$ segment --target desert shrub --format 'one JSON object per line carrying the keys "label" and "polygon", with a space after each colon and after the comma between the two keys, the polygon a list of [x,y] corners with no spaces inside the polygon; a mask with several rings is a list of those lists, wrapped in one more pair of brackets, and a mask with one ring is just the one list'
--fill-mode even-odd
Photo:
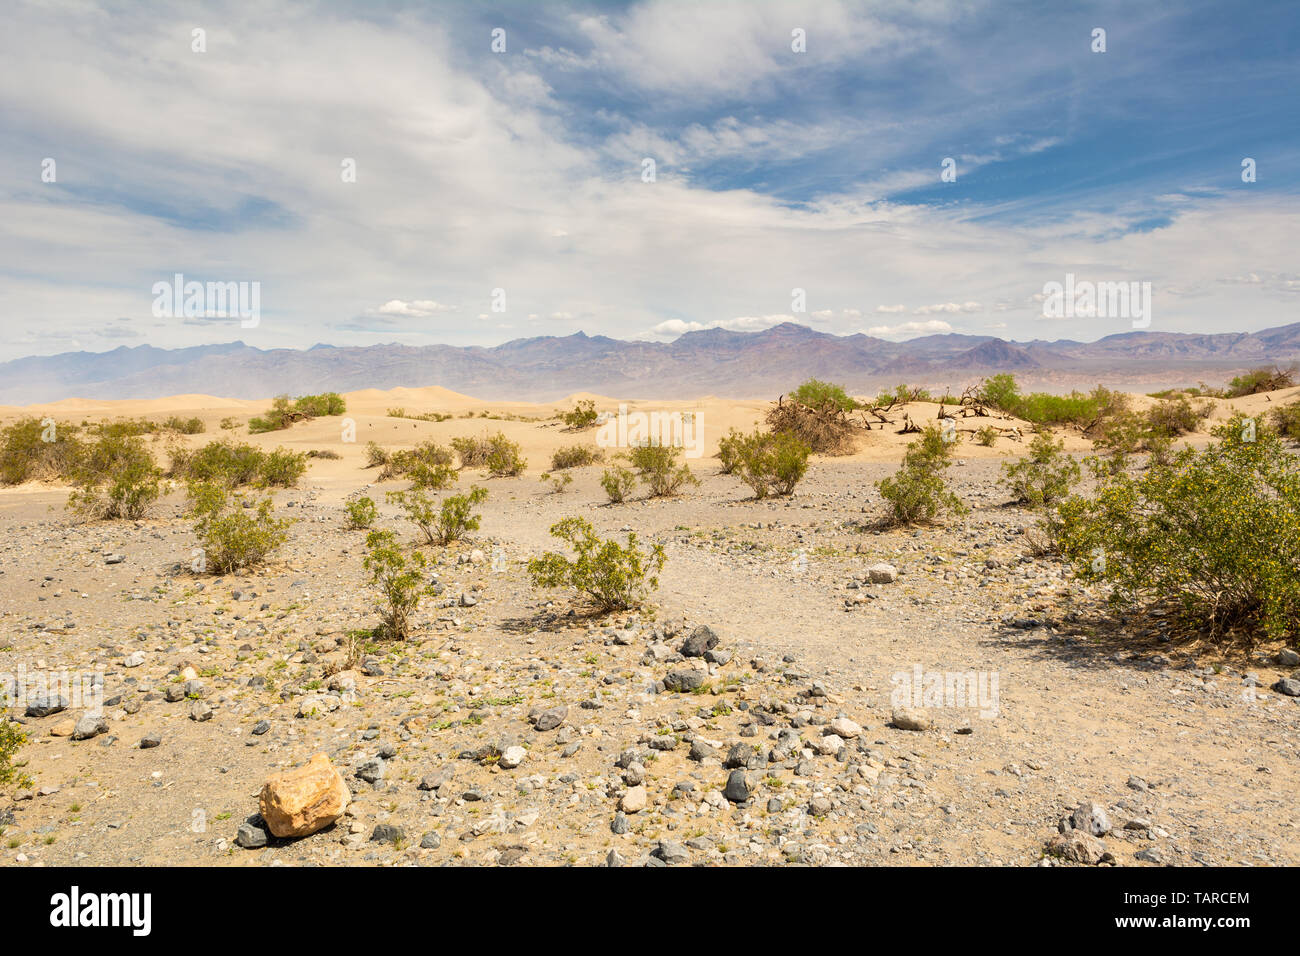
{"label": "desert shrub", "polygon": [[675,495],[686,484],[700,484],[685,463],[679,463],[678,458],[682,454],[681,449],[673,446],[648,444],[631,448],[627,456],[642,482],[647,485],[650,497],[663,497]]}
{"label": "desert shrub", "polygon": [[566,473],[559,475],[552,475],[548,473],[543,473],[540,477],[541,482],[550,484],[552,493],[563,493],[573,481],[572,475]]}
{"label": "desert shrub", "polygon": [[206,429],[204,422],[198,417],[183,419],[178,416],[173,416],[166,419],[163,423],[163,428],[182,434],[189,435],[205,433]]}
{"label": "desert shrub", "polygon": [[1225,391],[1227,398],[1236,398],[1291,387],[1296,384],[1297,369],[1294,365],[1287,368],[1282,368],[1277,366],[1254,369],[1230,380]]}
{"label": "desert shrub", "polygon": [[788,433],[781,432],[767,433],[757,430],[751,434],[737,436],[735,448],[739,460],[734,472],[753,490],[757,499],[765,498],[771,493],[784,496],[791,493],[806,473],[810,451],[807,445]]}
{"label": "desert shrub", "polygon": [[994,446],[999,436],[998,430],[992,426],[984,426],[976,431],[975,438],[978,444],[986,447],[990,447]]}
{"label": "desert shrub", "polygon": [[485,464],[490,475],[496,477],[514,476],[523,472],[528,462],[521,457],[519,444],[508,440],[503,433],[499,432],[488,439],[489,449]]}
{"label": "desert shrub", "polygon": [[269,454],[251,445],[224,439],[211,442],[198,449],[190,449],[181,445],[171,449],[170,477],[190,482],[218,482],[232,488],[248,485],[294,483],[306,469],[305,455],[288,452],[281,448]]}
{"label": "desert shrub", "polygon": [[68,498],[67,507],[85,518],[138,520],[161,495],[161,474],[143,440],[139,437],[105,435],[85,447],[73,472],[72,479],[77,486]]}
{"label": "desert shrub", "polygon": [[451,443],[453,448],[459,457],[461,468],[471,468],[482,467],[486,464],[490,449],[486,436],[481,438],[467,437],[452,438]]}
{"label": "desert shrub", "polygon": [[478,486],[473,486],[468,494],[449,496],[437,504],[419,489],[387,493],[387,498],[401,507],[408,518],[425,537],[428,544],[446,545],[479,528],[481,518],[473,512],[473,508],[485,500],[488,494],[487,490]]}
{"label": "desert shrub", "polygon": [[721,460],[721,474],[733,474],[740,463],[741,450],[746,439],[745,435],[733,427],[729,429],[728,434],[719,440],[719,449],[717,457]]}
{"label": "desert shrub", "polygon": [[279,446],[272,451],[263,453],[259,470],[259,484],[272,487],[294,487],[305,472],[307,467],[305,453],[292,452]]}
{"label": "desert shrub", "polygon": [[1279,435],[1293,441],[1300,441],[1300,401],[1296,401],[1272,410],[1270,417],[1270,422]]}
{"label": "desert shrub", "polygon": [[943,512],[959,515],[969,510],[946,485],[944,473],[951,463],[951,448],[936,425],[931,424],[926,427],[920,439],[909,444],[901,468],[893,475],[875,483],[887,504],[886,525],[907,525],[932,522]]}
{"label": "desert shrub", "polygon": [[790,393],[791,399],[810,408],[832,410],[838,412],[849,412],[858,407],[857,402],[848,395],[844,388],[838,385],[813,378],[807,380]]}
{"label": "desert shrub", "polygon": [[909,386],[902,382],[893,389],[884,389],[877,396],[872,404],[876,407],[887,407],[907,404],[913,402],[929,402],[935,399],[928,390],[922,387]]}
{"label": "desert shrub", "polygon": [[1135,476],[1123,472],[1101,483],[1093,497],[1072,496],[1059,504],[1059,547],[1085,577],[1113,584],[1112,600],[1126,606],[1173,605],[1189,623],[1208,628],[1211,637],[1222,640],[1233,634],[1252,644],[1259,637],[1294,640],[1300,632],[1300,470],[1273,430],[1238,415],[1213,430],[1214,441],[1202,450],[1187,448]]}
{"label": "desert shrub", "polygon": [[345,527],[351,530],[370,528],[378,516],[377,506],[373,500],[366,496],[345,503]]}
{"label": "desert shrub", "polygon": [[223,418],[219,424],[219,427],[223,430],[234,430],[238,428],[239,424],[237,418],[232,416],[228,416]]}
{"label": "desert shrub", "polygon": [[1092,438],[1094,448],[1099,457],[1089,460],[1089,464],[1099,476],[1112,475],[1124,471],[1128,466],[1130,456],[1142,452],[1149,453],[1152,461],[1158,462],[1164,460],[1172,444],[1172,439],[1163,429],[1153,426],[1150,418],[1127,409],[1110,417],[1097,429]]}
{"label": "desert shrub", "polygon": [[368,457],[372,464],[383,464],[378,480],[387,480],[399,477],[420,475],[419,481],[427,487],[445,487],[448,483],[444,469],[450,469],[454,461],[452,450],[428,440],[413,447],[388,453],[372,442],[367,448]]}
{"label": "desert shrub", "polygon": [[626,547],[615,540],[602,540],[596,534],[590,523],[579,517],[569,517],[551,526],[551,535],[567,543],[575,553],[574,561],[557,552],[548,552],[528,562],[528,572],[535,587],[571,587],[586,595],[603,611],[619,610],[638,607],[658,585],[658,576],[666,560],[662,546],[656,544],[647,552],[643,552],[634,533],[628,533]]}
{"label": "desert shrub", "polygon": [[313,449],[308,451],[305,456],[309,459],[338,460],[342,458],[341,454],[333,450],[328,449],[322,450]]}
{"label": "desert shrub", "polygon": [[228,487],[217,481],[204,481],[191,484],[189,492],[195,524],[194,530],[203,550],[203,560],[206,570],[220,575],[241,568],[252,568],[261,564],[288,539],[287,529],[291,523],[288,519],[276,519],[272,513],[272,503],[269,497],[261,499],[252,507],[245,507],[242,497],[232,494]]}
{"label": "desert shrub", "polygon": [[1030,442],[1028,454],[1015,463],[1006,462],[1001,466],[1004,474],[999,483],[1008,487],[1018,503],[1028,504],[1033,509],[1051,505],[1067,496],[1073,484],[1079,480],[1081,473],[1078,463],[1064,452],[1064,440],[1054,441],[1048,433],[1038,433]]}
{"label": "desert shrub", "polygon": [[1014,414],[1022,398],[1014,376],[1009,373],[999,373],[983,380],[979,385],[978,399],[984,405],[1009,414]]}
{"label": "desert shrub", "polygon": [[573,445],[558,449],[552,456],[552,470],[561,470],[595,464],[603,460],[604,455],[602,450],[580,445]]}
{"label": "desert shrub", "polygon": [[855,449],[860,426],[849,420],[847,411],[836,401],[828,399],[815,406],[806,405],[796,400],[779,400],[766,414],[765,421],[771,431],[786,433],[801,441],[815,453],[832,456],[850,454]]}
{"label": "desert shrub", "polygon": [[592,427],[596,422],[598,415],[595,409],[595,403],[591,400],[581,400],[576,402],[575,408],[560,415],[569,430],[581,430]]}
{"label": "desert shrub", "polygon": [[414,487],[436,490],[442,490],[452,486],[458,481],[458,474],[455,468],[449,464],[440,464],[432,465],[422,462],[411,467],[408,473]]}
{"label": "desert shrub", "polygon": [[601,480],[601,485],[611,503],[621,503],[631,494],[636,482],[636,475],[626,468],[616,465],[612,468],[604,470]]}
{"label": "desert shrub", "polygon": [[1152,433],[1170,438],[1174,438],[1196,430],[1202,420],[1208,417],[1212,410],[1211,404],[1205,404],[1199,407],[1193,406],[1186,395],[1179,394],[1160,398],[1156,404],[1147,410],[1145,417]]}
{"label": "desert shrub", "polygon": [[[26,775],[20,772],[15,762],[18,751],[27,739],[20,726],[10,721],[0,708],[0,787],[15,785],[19,787],[27,786],[30,782]],[[3,703],[3,688],[0,688],[0,703]]]}
{"label": "desert shrub", "polygon": [[404,407],[397,407],[386,410],[388,417],[402,418],[407,419],[434,422],[440,422],[452,419],[454,416],[449,413],[439,413],[435,412],[423,413],[408,413]]}
{"label": "desert shrub", "polygon": [[77,426],[69,423],[55,423],[49,419],[26,418],[12,423],[0,431],[0,483],[17,484],[30,480],[48,480],[70,476],[79,456],[81,446]]}
{"label": "desert shrub", "polygon": [[369,441],[366,446],[366,468],[375,467],[387,464],[390,458],[390,453],[377,443],[373,441]]}
{"label": "desert shrub", "polygon": [[370,572],[370,585],[378,591],[377,607],[381,617],[381,631],[383,636],[395,640],[406,640],[410,633],[410,620],[424,596],[432,593],[432,586],[425,582],[426,559],[422,553],[415,551],[407,558],[401,550],[392,531],[372,530],[367,536],[367,554],[363,562],[366,570]]}
{"label": "desert shrub", "polygon": [[341,396],[333,392],[316,395],[306,395],[292,400],[286,395],[277,396],[273,401],[272,407],[264,416],[254,417],[249,421],[249,433],[261,433],[289,428],[293,423],[318,417],[342,415],[346,410],[346,402]]}

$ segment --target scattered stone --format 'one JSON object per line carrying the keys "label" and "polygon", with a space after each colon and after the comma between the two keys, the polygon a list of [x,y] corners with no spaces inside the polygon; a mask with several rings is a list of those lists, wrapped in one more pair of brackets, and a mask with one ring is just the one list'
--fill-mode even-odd
{"label": "scattered stone", "polygon": [[891,721],[894,727],[904,730],[913,731],[926,731],[932,728],[932,724],[928,716],[918,710],[906,707],[895,707],[892,712]]}
{"label": "scattered stone", "polygon": [[249,823],[243,823],[238,828],[235,840],[236,845],[245,849],[255,849],[267,846],[268,839],[266,831]]}
{"label": "scattered stone", "polygon": [[351,798],[346,785],[325,754],[315,754],[305,766],[271,776],[264,784],[259,801],[259,809],[271,833],[280,838],[307,836],[333,824],[341,817]]}

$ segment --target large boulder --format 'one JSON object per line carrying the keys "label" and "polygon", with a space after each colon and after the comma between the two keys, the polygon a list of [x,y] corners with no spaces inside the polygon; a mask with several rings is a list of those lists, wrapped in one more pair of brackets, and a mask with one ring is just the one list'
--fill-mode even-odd
{"label": "large boulder", "polygon": [[280,838],[307,836],[333,824],[341,817],[350,800],[348,788],[326,755],[322,753],[314,756],[305,766],[271,776],[262,787],[259,803],[260,812],[272,834]]}

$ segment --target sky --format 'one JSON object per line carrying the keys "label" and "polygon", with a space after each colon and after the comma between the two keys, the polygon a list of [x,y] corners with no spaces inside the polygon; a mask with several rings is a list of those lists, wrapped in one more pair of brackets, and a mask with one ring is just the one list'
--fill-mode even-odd
{"label": "sky", "polygon": [[[1149,331],[1246,332],[1300,321],[1300,5],[1293,2],[822,2],[662,0],[628,3],[285,2],[168,4],[17,0],[6,4],[0,51],[0,358],[144,345],[172,348],[240,340],[263,349],[382,343],[479,345],[572,332],[665,342],[696,329],[758,330],[789,320],[829,333],[900,339],[945,332],[1084,342],[1138,327],[1129,315],[1045,316],[1044,295],[1053,281],[1150,283]],[[197,283],[239,283],[259,306],[244,322],[205,299],[170,315],[156,293],[178,275]]]}

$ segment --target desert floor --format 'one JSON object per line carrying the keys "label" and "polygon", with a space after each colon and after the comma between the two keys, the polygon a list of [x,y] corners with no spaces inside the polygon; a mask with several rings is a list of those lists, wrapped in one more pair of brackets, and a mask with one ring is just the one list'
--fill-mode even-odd
{"label": "desert floor", "polygon": [[[581,396],[545,405],[486,403],[433,388],[347,394],[356,441],[344,442],[342,418],[315,419],[282,432],[221,431],[223,417],[244,422],[269,402],[186,396],[132,403],[72,401],[0,412],[65,420],[198,415],[208,424],[197,445],[226,435],[264,447],[335,450],[340,460],[313,459],[298,489],[275,492],[277,512],[297,518],[288,544],[267,567],[251,574],[193,575],[187,566],[195,543],[180,491],[170,493],[146,521],[76,524],[63,507],[68,490],[36,483],[0,490],[0,673],[103,672],[108,733],[80,742],[63,735],[77,708],[26,722],[29,790],[0,796],[0,861],[6,864],[1036,864],[1060,820],[1082,801],[1106,807],[1114,829],[1104,838],[1117,865],[1300,864],[1300,702],[1267,689],[1285,673],[1268,647],[1246,658],[1161,640],[1160,627],[1111,627],[1098,593],[1074,582],[1066,567],[1031,556],[1023,538],[1033,513],[1006,504],[999,463],[1022,455],[1025,442],[962,443],[952,486],[974,509],[968,517],[931,529],[877,532],[865,529],[882,505],[873,483],[896,469],[909,436],[871,431],[853,457],[816,460],[792,499],[755,501],[740,480],[719,473],[716,440],[731,427],[752,428],[768,403],[718,400],[630,404],[630,410],[694,411],[704,427],[703,456],[688,461],[702,484],[676,498],[608,505],[598,482],[602,466],[576,469],[569,489],[553,494],[538,478],[559,445],[595,444],[595,430],[569,434],[551,416]],[[379,524],[415,540],[383,492],[406,487],[364,468],[365,443],[393,448],[498,430],[522,444],[528,471],[517,479],[462,472],[460,485],[489,488],[481,530],[447,549],[425,548],[443,592],[419,610],[417,638],[380,647],[355,678],[355,690],[331,695],[329,667],[349,631],[377,621],[362,569],[364,532],[343,530],[342,506],[368,493],[381,506]],[[524,565],[555,544],[547,529],[562,516],[585,515],[604,536],[631,530],[668,553],[652,614],[585,617],[569,594],[531,588]],[[321,752],[345,775],[354,798],[336,826],[250,850],[234,845],[239,825],[254,814],[266,777]],[[890,727],[898,674],[975,672],[997,680],[996,715],[975,707],[927,707],[933,728],[921,732]],[[692,627],[708,624],[722,639],[702,693],[674,693],[661,685],[687,664],[673,653]],[[194,720],[195,699],[167,701],[184,668],[192,667],[211,719]],[[1300,390],[1219,403],[1211,423],[1236,409],[1255,415]],[[387,417],[387,408],[513,418],[436,422]],[[739,803],[720,794],[737,753],[753,791]],[[536,709],[568,706],[556,730],[537,730],[527,716]],[[867,566],[884,560],[901,571],[894,583],[862,583]],[[820,747],[832,720],[851,719],[842,747]],[[517,743],[528,754],[507,770],[494,758]],[[624,798],[642,780],[646,807]],[[1070,436],[1070,450],[1085,453],[1090,443]]]}

